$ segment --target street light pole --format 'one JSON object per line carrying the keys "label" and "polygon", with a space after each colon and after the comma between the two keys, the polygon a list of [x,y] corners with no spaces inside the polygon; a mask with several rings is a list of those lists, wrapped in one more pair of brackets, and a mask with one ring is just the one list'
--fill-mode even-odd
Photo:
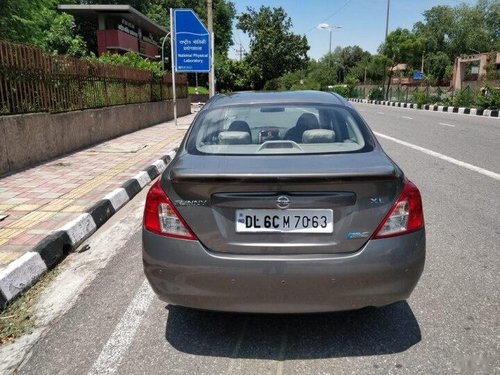
{"label": "street light pole", "polygon": [[328,30],[330,35],[329,44],[329,55],[331,55],[332,51],[332,32],[334,29],[338,29],[342,28],[342,26],[330,25],[326,23],[320,23],[317,27],[318,29],[323,30]]}
{"label": "street light pole", "polygon": [[332,45],[332,30],[330,27],[329,32],[329,53],[330,59],[331,61]]}
{"label": "street light pole", "polygon": [[320,23],[317,27],[318,29],[323,30],[328,30],[329,32],[329,51],[328,60],[329,68],[331,68],[332,62],[332,32],[334,29],[338,29],[343,28],[340,26],[330,25],[326,23]]}
{"label": "street light pole", "polygon": [[165,36],[162,43],[161,49],[162,55],[161,54],[162,60],[162,70],[165,71],[165,56],[164,49],[165,43],[169,36],[170,36],[170,32],[168,32]]}

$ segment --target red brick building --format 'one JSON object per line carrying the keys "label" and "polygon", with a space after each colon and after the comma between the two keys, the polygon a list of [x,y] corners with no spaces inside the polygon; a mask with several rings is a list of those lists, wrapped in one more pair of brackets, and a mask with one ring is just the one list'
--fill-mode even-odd
{"label": "red brick building", "polygon": [[59,5],[58,9],[67,13],[83,17],[89,19],[97,20],[98,28],[96,33],[98,54],[100,55],[107,52],[118,53],[124,53],[130,51],[138,52],[141,56],[153,59],[159,55],[159,47],[155,41],[167,34],[167,30],[162,27],[129,5]]}

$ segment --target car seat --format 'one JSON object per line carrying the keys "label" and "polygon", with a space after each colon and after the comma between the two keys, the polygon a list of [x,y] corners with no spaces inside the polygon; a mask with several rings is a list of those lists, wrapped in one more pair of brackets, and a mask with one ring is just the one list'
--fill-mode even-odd
{"label": "car seat", "polygon": [[319,129],[319,124],[317,118],[314,114],[310,113],[303,113],[298,119],[295,126],[287,131],[284,137],[285,140],[289,140],[293,141],[297,143],[301,143],[302,141],[303,133],[307,130],[315,129]]}

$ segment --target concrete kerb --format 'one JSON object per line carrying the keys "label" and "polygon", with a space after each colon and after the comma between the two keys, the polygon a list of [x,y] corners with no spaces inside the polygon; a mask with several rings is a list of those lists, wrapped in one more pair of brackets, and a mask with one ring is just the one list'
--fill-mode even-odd
{"label": "concrete kerb", "polygon": [[167,165],[175,156],[176,152],[172,151],[149,166],[127,181],[120,187],[107,194],[84,213],[69,222],[39,242],[33,249],[11,263],[6,268],[0,272],[0,310],[4,309],[7,304],[32,285],[48,270],[55,266],[71,251],[77,248],[82,242],[88,238],[110,218],[165,169]]}
{"label": "concrete kerb", "polygon": [[[457,113],[466,115],[470,115],[494,118],[500,118],[499,110],[495,110],[460,107],[442,106],[425,104],[420,110],[448,113]],[[352,102],[356,102],[360,103],[380,105],[393,106],[397,107],[415,109],[419,109],[417,105],[418,104],[410,103],[395,102],[374,100],[352,98],[347,99]]]}

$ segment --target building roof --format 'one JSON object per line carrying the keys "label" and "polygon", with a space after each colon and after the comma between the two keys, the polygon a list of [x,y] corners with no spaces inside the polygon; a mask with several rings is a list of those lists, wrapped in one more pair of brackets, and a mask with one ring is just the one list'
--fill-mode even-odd
{"label": "building roof", "polygon": [[158,36],[163,36],[167,34],[167,30],[163,28],[155,22],[129,5],[78,5],[62,4],[57,6],[59,10],[75,15],[86,17],[96,17],[101,14],[106,15],[117,15],[141,28],[142,30]]}
{"label": "building roof", "polygon": [[406,63],[402,63],[398,64],[393,68],[392,67],[392,71],[406,71],[408,67]]}

